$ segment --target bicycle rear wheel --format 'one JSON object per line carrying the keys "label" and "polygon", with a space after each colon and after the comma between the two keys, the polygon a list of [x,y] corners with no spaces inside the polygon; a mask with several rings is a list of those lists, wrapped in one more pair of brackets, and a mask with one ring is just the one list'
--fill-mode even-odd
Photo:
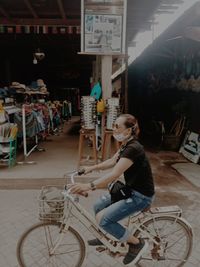
{"label": "bicycle rear wheel", "polygon": [[17,248],[17,255],[18,261],[21,267],[68,267],[80,267],[84,261],[85,255],[85,244],[82,238],[77,231],[70,226],[63,236],[62,242],[60,244],[50,256],[50,252],[55,245],[58,240],[61,233],[60,223],[54,222],[46,222],[34,225],[25,232],[21,237],[18,243]]}
{"label": "bicycle rear wheel", "polygon": [[[136,230],[135,236],[144,238],[148,240],[149,246],[146,252],[142,256],[140,260],[137,264],[137,266],[144,267],[179,267],[184,265],[189,257],[191,253],[193,240],[191,228],[180,218],[176,218],[172,216],[161,216],[149,220],[144,223],[142,227],[145,231],[144,233]],[[148,232],[153,239],[159,243],[158,247],[152,240],[151,241],[145,232]]]}

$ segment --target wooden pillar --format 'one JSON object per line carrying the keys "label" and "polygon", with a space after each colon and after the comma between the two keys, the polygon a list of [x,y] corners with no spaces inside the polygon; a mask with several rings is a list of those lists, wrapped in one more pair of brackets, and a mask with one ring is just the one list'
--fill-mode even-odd
{"label": "wooden pillar", "polygon": [[95,73],[95,83],[96,83],[100,80],[101,76],[101,56],[97,55],[96,58]]}
{"label": "wooden pillar", "polygon": [[7,59],[5,61],[5,70],[6,82],[9,86],[11,83],[11,74],[10,61],[11,60]]}

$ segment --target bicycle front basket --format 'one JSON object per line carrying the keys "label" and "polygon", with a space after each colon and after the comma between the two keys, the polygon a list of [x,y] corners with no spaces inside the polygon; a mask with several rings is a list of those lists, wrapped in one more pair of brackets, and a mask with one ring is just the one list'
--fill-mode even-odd
{"label": "bicycle front basket", "polygon": [[48,220],[53,221],[57,221],[61,220],[64,216],[64,197],[62,193],[62,190],[56,187],[50,186],[45,186],[47,187],[43,187],[40,193],[39,198],[39,219],[43,221],[45,220],[46,221]]}

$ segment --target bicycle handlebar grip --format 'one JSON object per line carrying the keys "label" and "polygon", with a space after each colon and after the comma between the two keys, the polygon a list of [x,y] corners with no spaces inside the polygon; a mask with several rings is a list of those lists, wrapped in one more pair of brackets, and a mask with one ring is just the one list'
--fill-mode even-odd
{"label": "bicycle handlebar grip", "polygon": [[78,175],[81,175],[85,173],[85,170],[84,169],[80,169],[79,171],[78,169]]}
{"label": "bicycle handlebar grip", "polygon": [[79,194],[83,196],[85,197],[88,197],[88,193],[87,192],[83,192]]}

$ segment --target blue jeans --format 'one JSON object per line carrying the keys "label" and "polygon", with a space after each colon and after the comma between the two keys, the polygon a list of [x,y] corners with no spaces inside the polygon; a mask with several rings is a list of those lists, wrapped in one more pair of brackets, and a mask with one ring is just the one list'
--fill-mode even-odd
{"label": "blue jeans", "polygon": [[134,213],[142,210],[149,206],[151,204],[153,197],[149,197],[145,196],[138,192],[134,191],[133,192],[131,197],[127,199],[121,200],[113,204],[111,204],[111,198],[109,193],[102,195],[97,201],[94,206],[94,209],[95,215],[99,212],[104,209],[104,211],[103,215],[100,220],[99,225],[102,228],[107,232],[122,242],[126,241],[129,238],[130,234],[128,230],[119,223],[117,222],[125,218]]}

